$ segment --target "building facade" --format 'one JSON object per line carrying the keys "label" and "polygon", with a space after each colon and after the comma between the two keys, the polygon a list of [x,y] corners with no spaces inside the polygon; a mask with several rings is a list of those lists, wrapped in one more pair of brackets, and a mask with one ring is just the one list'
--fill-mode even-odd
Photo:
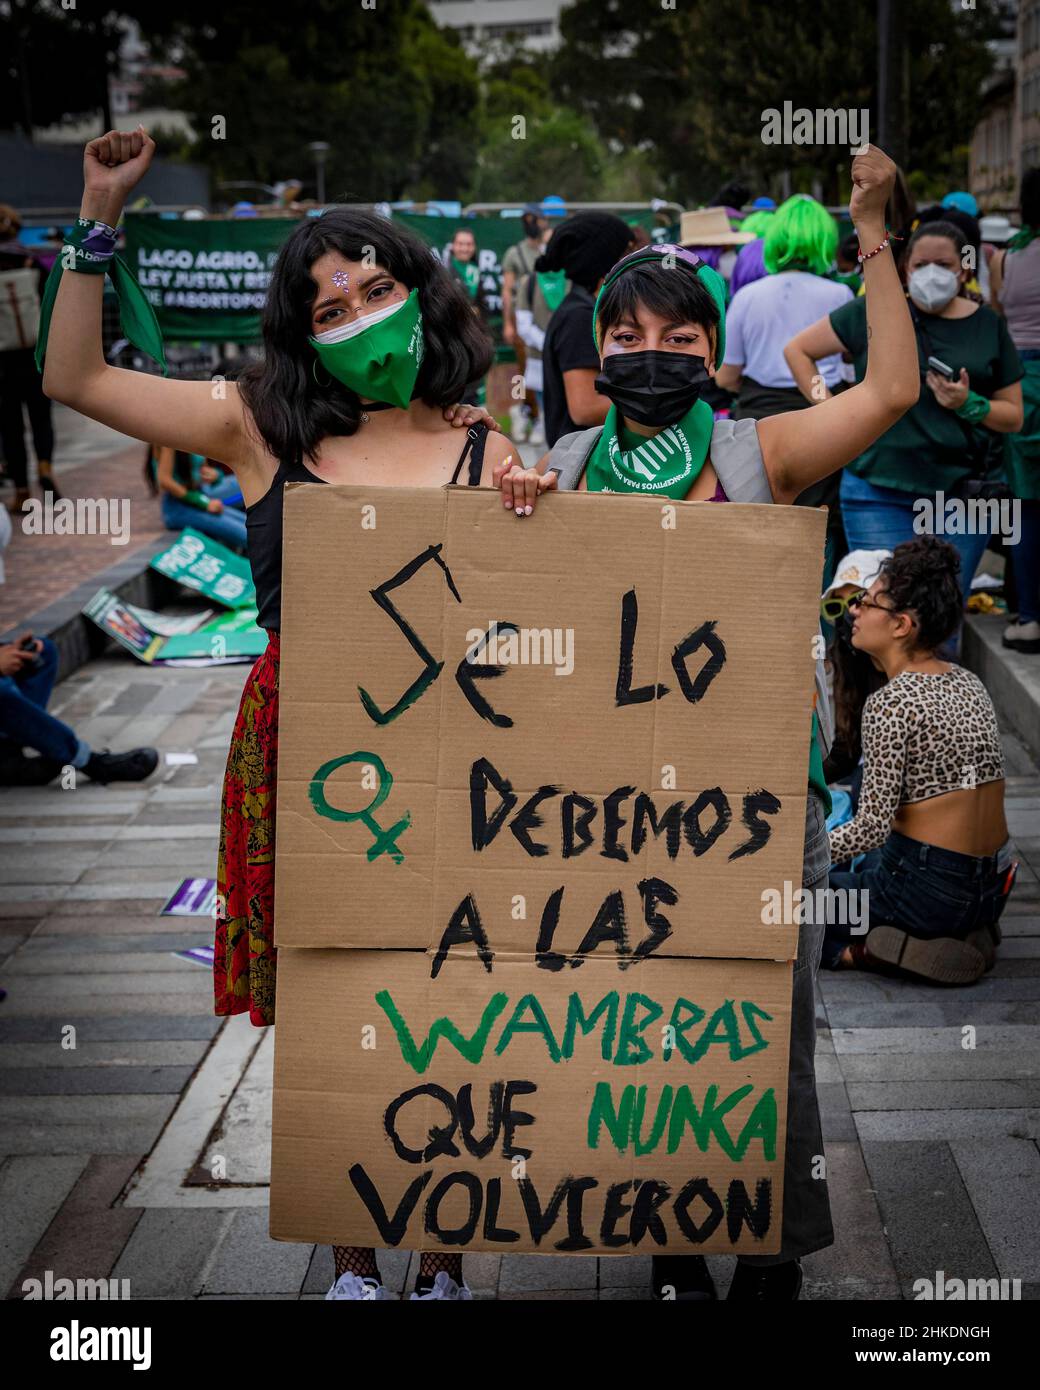
{"label": "building facade", "polygon": [[429,8],[438,25],[455,30],[470,51],[494,41],[519,41],[524,47],[543,52],[556,47],[559,42],[559,15],[568,0],[428,0]]}

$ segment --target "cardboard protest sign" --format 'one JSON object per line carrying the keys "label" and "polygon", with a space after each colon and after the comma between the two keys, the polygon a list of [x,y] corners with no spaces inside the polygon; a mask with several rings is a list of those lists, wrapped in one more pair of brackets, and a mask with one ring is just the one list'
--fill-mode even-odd
{"label": "cardboard protest sign", "polygon": [[798,928],[763,911],[766,897],[800,885],[823,517],[808,509],[678,504],[597,494],[551,496],[521,525],[487,489],[369,489],[299,484],[286,491],[275,926],[279,965],[270,1229],[275,1238],[413,1247],[601,1253],[656,1249],[773,1253],[779,1248],[792,961]]}

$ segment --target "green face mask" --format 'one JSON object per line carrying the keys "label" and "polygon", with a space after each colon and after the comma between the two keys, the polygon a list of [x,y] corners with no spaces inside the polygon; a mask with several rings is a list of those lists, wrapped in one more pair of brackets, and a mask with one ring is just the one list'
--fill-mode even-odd
{"label": "green face mask", "polygon": [[425,349],[417,289],[412,290],[407,299],[309,339],[321,363],[331,375],[362,397],[407,409],[410,403]]}

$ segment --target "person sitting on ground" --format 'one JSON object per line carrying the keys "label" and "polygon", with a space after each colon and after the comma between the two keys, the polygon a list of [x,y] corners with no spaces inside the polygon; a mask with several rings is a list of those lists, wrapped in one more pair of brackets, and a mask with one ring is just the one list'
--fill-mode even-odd
{"label": "person sitting on ground", "polygon": [[868,891],[869,931],[864,941],[854,941],[850,912],[847,925],[827,924],[822,961],[827,967],[903,971],[944,985],[969,984],[993,964],[1000,915],[1013,874],[1004,808],[1004,757],[995,713],[988,693],[975,675],[935,654],[957,626],[960,616],[959,556],[953,547],[939,538],[924,536],[897,546],[866,595],[851,598],[853,647],[875,658],[887,676],[887,683],[865,702],[862,729],[864,776],[856,816],[830,832],[832,864],[866,854],[857,871],[831,870],[830,889]]}
{"label": "person sitting on ground", "polygon": [[[159,764],[156,749],[143,746],[123,753],[96,752],[68,726],[48,713],[46,708],[55,680],[58,662],[57,646],[47,637],[37,638],[27,631],[11,642],[0,645],[0,785],[28,786],[49,784],[67,766],[80,770],[90,779],[101,783],[145,780]],[[32,749],[37,756],[29,756],[24,749]]]}
{"label": "person sitting on ground", "polygon": [[158,446],[149,448],[145,466],[145,478],[152,492],[160,496],[163,523],[169,530],[179,532],[190,527],[233,549],[244,553],[247,539],[245,511],[230,504],[232,497],[241,502],[241,489],[233,474],[224,474],[200,455]]}

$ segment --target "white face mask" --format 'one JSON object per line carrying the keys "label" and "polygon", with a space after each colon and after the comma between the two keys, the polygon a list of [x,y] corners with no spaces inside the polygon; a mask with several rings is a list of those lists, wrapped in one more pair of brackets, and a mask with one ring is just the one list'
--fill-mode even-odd
{"label": "white face mask", "polygon": [[927,312],[939,312],[956,297],[959,287],[959,277],[955,272],[936,264],[929,264],[915,270],[909,277],[908,286],[910,294],[915,303]]}
{"label": "white face mask", "polygon": [[404,307],[406,300],[393,302],[388,306],[358,317],[342,325],[337,325],[330,329],[315,335],[315,341],[324,344],[333,344],[348,340],[392,315]]}
{"label": "white face mask", "polygon": [[728,281],[730,281],[737,257],[737,253],[734,249],[722,253],[720,257],[718,269],[720,274]]}

